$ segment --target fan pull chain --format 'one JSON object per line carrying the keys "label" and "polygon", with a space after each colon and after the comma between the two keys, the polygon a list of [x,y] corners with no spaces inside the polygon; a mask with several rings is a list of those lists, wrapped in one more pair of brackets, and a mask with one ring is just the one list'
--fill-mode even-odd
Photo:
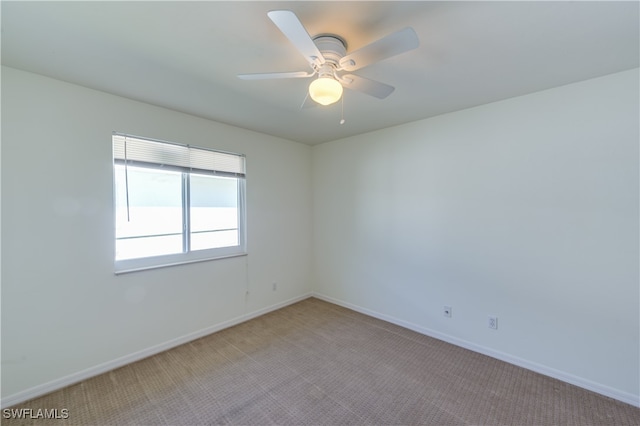
{"label": "fan pull chain", "polygon": [[341,119],[339,123],[341,125],[343,125],[345,123],[344,114],[344,93],[341,99]]}

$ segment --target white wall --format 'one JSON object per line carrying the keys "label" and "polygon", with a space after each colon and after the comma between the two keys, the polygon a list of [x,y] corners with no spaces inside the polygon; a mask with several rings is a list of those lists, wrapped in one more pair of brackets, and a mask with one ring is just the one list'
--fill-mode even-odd
{"label": "white wall", "polygon": [[[186,115],[8,68],[2,68],[2,404],[48,390],[86,373],[105,368],[207,331],[241,318],[305,296],[310,293],[311,231],[311,147]],[[113,230],[111,136],[114,131],[242,153],[247,155],[248,256],[179,266],[115,276],[113,272],[114,234]],[[278,281],[278,291],[272,291],[271,284]]]}
{"label": "white wall", "polygon": [[[316,146],[313,150],[314,262],[316,292],[331,300],[630,402],[638,404],[640,370],[639,334],[639,143],[638,70],[633,70]],[[499,317],[498,331],[487,328],[487,315]],[[453,318],[443,317],[443,305],[453,306]]]}

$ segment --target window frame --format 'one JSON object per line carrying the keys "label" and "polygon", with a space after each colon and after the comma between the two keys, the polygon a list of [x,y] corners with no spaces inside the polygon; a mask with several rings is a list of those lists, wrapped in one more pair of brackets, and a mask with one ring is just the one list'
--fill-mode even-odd
{"label": "window frame", "polygon": [[[246,255],[246,190],[245,155],[204,148],[113,132],[112,143],[114,148],[112,169],[113,173],[113,193],[114,245],[113,255],[114,263],[114,271],[116,275],[125,273],[219,259]],[[116,260],[116,243],[117,239],[116,230],[117,217],[116,208],[116,168],[118,164],[151,170],[156,169],[171,169],[182,173],[182,215],[187,217],[183,221],[182,237],[183,241],[183,252],[171,254]],[[198,250],[191,250],[187,243],[191,239],[190,214],[190,181],[192,175],[204,175],[236,178],[237,186],[238,245]],[[167,164],[158,162],[131,161],[126,158],[116,158],[116,138],[121,138],[158,144],[170,145],[172,149],[179,147],[188,150],[208,151],[213,154],[230,155],[240,157],[242,162],[242,173],[231,176],[225,171],[207,170],[205,174],[201,168],[195,169],[183,165]]]}

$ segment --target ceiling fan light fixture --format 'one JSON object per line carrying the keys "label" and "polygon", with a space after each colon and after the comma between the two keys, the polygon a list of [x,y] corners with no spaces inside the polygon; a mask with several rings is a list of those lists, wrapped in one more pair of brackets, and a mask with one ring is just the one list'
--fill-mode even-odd
{"label": "ceiling fan light fixture", "polygon": [[309,87],[309,96],[316,102],[325,106],[335,103],[341,98],[343,91],[342,85],[334,78],[325,76],[321,76],[312,82]]}

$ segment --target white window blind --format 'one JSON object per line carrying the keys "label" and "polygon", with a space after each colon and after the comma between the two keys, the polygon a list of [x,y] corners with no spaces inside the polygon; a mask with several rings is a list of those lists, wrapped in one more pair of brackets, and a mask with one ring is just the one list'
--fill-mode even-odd
{"label": "white window blind", "polygon": [[240,177],[245,177],[245,155],[224,152],[165,142],[113,133],[113,154],[115,160],[125,162],[129,165],[154,166],[168,167],[203,173]]}

